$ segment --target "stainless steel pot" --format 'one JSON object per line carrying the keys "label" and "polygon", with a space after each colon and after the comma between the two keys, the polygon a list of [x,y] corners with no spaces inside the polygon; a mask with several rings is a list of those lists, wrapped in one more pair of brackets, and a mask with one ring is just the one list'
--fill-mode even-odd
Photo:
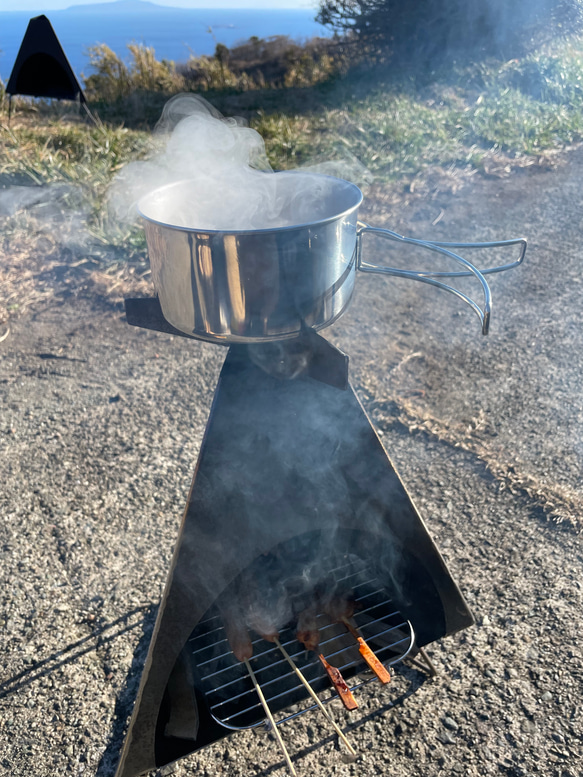
{"label": "stainless steel pot", "polygon": [[[353,293],[356,271],[379,273],[416,280],[451,292],[471,306],[481,320],[483,335],[488,333],[491,307],[490,289],[484,275],[516,267],[524,258],[527,243],[523,238],[487,243],[438,243],[406,238],[388,230],[376,228],[358,222],[357,213],[364,196],[358,187],[343,180],[309,173],[281,172],[277,181],[289,188],[318,185],[324,193],[318,207],[318,216],[312,223],[293,223],[293,211],[282,226],[248,230],[219,230],[177,224],[172,212],[175,204],[188,198],[193,186],[192,181],[180,181],[153,191],[140,200],[138,209],[144,223],[154,283],[165,318],[178,329],[203,340],[218,343],[256,343],[293,338],[306,326],[318,330],[333,323],[347,308]],[[364,234],[375,234],[388,239],[398,246],[418,249],[448,257],[462,266],[462,270],[433,272],[371,265],[361,258]],[[494,248],[515,246],[518,256],[511,262],[482,271],[453,251],[459,249]],[[481,286],[484,301],[480,305],[460,290],[444,283],[442,278],[473,276]]]}

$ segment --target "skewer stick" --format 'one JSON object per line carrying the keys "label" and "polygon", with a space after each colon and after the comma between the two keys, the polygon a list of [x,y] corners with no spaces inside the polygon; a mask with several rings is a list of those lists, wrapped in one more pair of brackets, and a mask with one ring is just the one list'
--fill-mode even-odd
{"label": "skewer stick", "polygon": [[357,641],[359,645],[359,651],[369,667],[383,684],[390,682],[391,678],[390,673],[370,648],[354,626],[353,626],[345,615],[340,618],[342,622]]}
{"label": "skewer stick", "polygon": [[352,625],[346,616],[342,616],[341,619],[342,622],[353,636],[357,641],[360,637],[360,635],[356,628]]}
{"label": "skewer stick", "polygon": [[434,677],[437,676],[438,672],[435,666],[422,646],[419,650],[419,654],[421,655],[429,670],[430,676]]}
{"label": "skewer stick", "polygon": [[278,639],[277,637],[275,643],[305,687],[313,699],[331,724],[338,735],[342,740],[351,754],[357,756],[356,752],[347,739],[343,732],[332,718],[307,680]]}
{"label": "skewer stick", "polygon": [[291,761],[289,754],[277,727],[261,688],[250,665],[249,661],[245,658],[244,662],[248,672],[264,710],[271,725],[276,738],[284,755],[289,770],[293,777],[297,777],[297,773]]}

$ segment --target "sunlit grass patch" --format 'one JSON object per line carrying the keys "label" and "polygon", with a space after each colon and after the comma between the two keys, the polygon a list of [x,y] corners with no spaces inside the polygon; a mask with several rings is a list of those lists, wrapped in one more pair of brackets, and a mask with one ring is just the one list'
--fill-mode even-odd
{"label": "sunlit grass patch", "polygon": [[[279,125],[286,131],[281,134],[270,130],[266,136],[268,149],[274,166],[281,167],[313,155],[320,158],[326,154],[342,156],[343,149],[358,158],[379,181],[390,181],[416,174],[431,165],[480,168],[485,153],[502,152],[513,158],[536,155],[577,142],[583,138],[583,53],[572,43],[558,48],[553,52],[535,53],[519,61],[482,63],[447,73],[437,73],[432,81],[425,77],[419,84],[411,77],[399,79],[393,74],[378,77],[373,86],[361,73],[359,82],[352,74],[337,85],[345,96],[342,107],[335,106],[335,92],[324,94],[320,107],[311,103],[308,111],[290,122],[284,112],[278,115]],[[253,124],[261,131],[268,126],[273,131],[273,116],[264,116]]]}
{"label": "sunlit grass patch", "polygon": [[0,126],[0,181],[13,177],[30,178],[30,182],[38,185],[58,181],[77,182],[88,190],[94,190],[108,185],[112,175],[119,167],[147,152],[150,143],[149,132],[130,130],[120,126],[73,124],[51,121],[45,122],[5,123]]}
{"label": "sunlit grass patch", "polygon": [[471,110],[461,116],[459,120],[460,138],[461,142],[487,148],[494,146],[515,154],[537,154],[549,149],[568,144],[580,139],[583,132],[583,114],[580,106],[541,102],[525,95],[516,89],[508,88],[494,95],[489,93]]}
{"label": "sunlit grass patch", "polygon": [[251,125],[263,137],[270,162],[274,169],[288,169],[296,167],[308,161],[313,156],[314,144],[319,145],[318,136],[318,127],[314,117],[280,112],[269,114],[259,111],[259,116],[251,121]]}

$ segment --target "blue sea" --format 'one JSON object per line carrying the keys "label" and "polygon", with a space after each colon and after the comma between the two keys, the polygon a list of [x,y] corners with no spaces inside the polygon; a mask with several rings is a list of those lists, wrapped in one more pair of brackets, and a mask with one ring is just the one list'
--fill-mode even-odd
{"label": "blue sea", "polygon": [[[68,10],[45,12],[50,21],[74,71],[79,78],[91,74],[86,48],[97,43],[105,43],[123,59],[128,59],[127,43],[140,42],[155,49],[157,59],[167,59],[184,63],[192,55],[212,54],[218,42],[229,46],[255,35],[261,38],[277,35],[286,35],[293,39],[304,40],[314,36],[326,36],[330,33],[314,21],[315,11],[311,9],[292,10],[288,9],[269,10],[251,9],[180,9],[159,6],[147,13],[119,11],[111,15],[103,12]],[[39,14],[29,12],[0,12],[0,78],[6,83],[9,77],[30,18]]]}

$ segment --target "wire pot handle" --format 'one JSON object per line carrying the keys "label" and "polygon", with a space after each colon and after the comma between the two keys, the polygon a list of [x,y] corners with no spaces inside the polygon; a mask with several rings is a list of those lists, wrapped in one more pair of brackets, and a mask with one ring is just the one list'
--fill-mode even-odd
{"label": "wire pot handle", "polygon": [[[390,230],[373,227],[358,221],[357,230],[357,268],[363,272],[383,274],[419,281],[450,292],[469,305],[479,317],[482,325],[482,334],[487,335],[489,331],[492,302],[490,289],[484,275],[491,273],[504,271],[518,266],[523,261],[527,245],[526,240],[522,238],[500,241],[477,243],[459,243],[431,242],[402,236]],[[413,245],[447,256],[466,268],[460,271],[430,272],[407,270],[373,265],[362,260],[362,236],[367,232],[404,244]],[[487,269],[481,271],[467,260],[450,250],[454,249],[490,248],[505,247],[514,245],[520,245],[519,258],[513,262]],[[437,279],[464,276],[474,276],[482,287],[484,299],[482,307],[476,302],[458,289]]]}

